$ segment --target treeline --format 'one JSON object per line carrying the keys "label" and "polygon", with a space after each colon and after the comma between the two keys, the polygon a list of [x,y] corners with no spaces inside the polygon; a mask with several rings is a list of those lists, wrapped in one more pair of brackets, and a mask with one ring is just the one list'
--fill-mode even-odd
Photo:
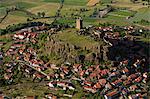
{"label": "treeline", "polygon": [[27,23],[21,23],[7,26],[6,29],[0,29],[0,35],[5,35],[3,34],[11,33],[18,30],[29,27],[38,26],[42,26],[43,24],[48,25],[50,24],[46,24],[41,22],[29,22]]}
{"label": "treeline", "polygon": [[139,21],[134,21],[134,23],[145,25],[150,25],[150,21],[143,19]]}

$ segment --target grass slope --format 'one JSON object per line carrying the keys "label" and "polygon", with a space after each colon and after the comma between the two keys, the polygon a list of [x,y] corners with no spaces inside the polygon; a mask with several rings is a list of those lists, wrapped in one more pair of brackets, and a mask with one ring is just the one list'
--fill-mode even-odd
{"label": "grass slope", "polygon": [[57,38],[65,42],[70,43],[77,46],[84,47],[86,46],[88,48],[92,48],[90,47],[100,44],[89,37],[80,35],[80,36],[75,33],[76,30],[74,29],[70,29],[68,30],[62,31],[64,32],[57,35],[59,37]]}
{"label": "grass slope", "polygon": [[132,21],[141,21],[139,20],[144,19],[150,21],[150,8],[142,8],[140,9],[139,9],[137,13],[135,15],[131,20]]}

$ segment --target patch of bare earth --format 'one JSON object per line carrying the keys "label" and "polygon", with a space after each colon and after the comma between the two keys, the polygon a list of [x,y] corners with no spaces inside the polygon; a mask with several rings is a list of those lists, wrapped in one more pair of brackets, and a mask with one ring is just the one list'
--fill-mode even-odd
{"label": "patch of bare earth", "polygon": [[88,1],[87,6],[94,6],[99,3],[100,0],[89,0],[89,3]]}

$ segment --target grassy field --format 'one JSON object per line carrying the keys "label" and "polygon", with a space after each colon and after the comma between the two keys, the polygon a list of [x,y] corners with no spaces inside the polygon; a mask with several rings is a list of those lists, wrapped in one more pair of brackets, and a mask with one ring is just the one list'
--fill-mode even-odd
{"label": "grassy field", "polygon": [[[6,43],[3,47],[3,51],[5,51],[5,52],[9,49],[13,42],[12,39],[11,35],[12,36],[13,35],[7,34],[5,35],[0,36],[0,42],[2,42]],[[1,49],[1,48],[0,47],[0,49]]]}
{"label": "grassy field", "polygon": [[27,18],[28,17],[22,16],[14,15],[10,15],[7,17],[6,18],[0,25],[0,28],[4,28],[10,25],[21,23],[26,22]]}
{"label": "grassy field", "polygon": [[112,14],[120,16],[124,16],[125,17],[134,15],[135,12],[127,10],[117,10],[109,13]]}
{"label": "grassy field", "polygon": [[[37,96],[39,97],[37,98],[44,97],[44,92],[50,92],[48,88],[49,87],[46,87],[45,83],[40,82],[42,83],[37,83],[33,82],[35,83],[31,82],[25,82],[20,84],[14,85],[3,87],[0,88],[5,92],[3,93],[7,94],[9,96],[14,96],[12,97],[19,96]],[[21,81],[26,81],[22,79]]]}
{"label": "grassy field", "polygon": [[59,4],[57,3],[46,3],[48,4],[39,5],[41,6],[34,7],[30,9],[28,9],[28,11],[33,12],[35,14],[37,14],[39,12],[45,12],[46,14],[46,16],[54,16],[59,6]]}
{"label": "grassy field", "polygon": [[[64,0],[64,4],[69,5],[76,5],[85,6],[87,4],[88,0]],[[52,2],[59,3],[61,1],[59,0],[43,0],[46,2]]]}
{"label": "grassy field", "polygon": [[150,21],[150,8],[145,8],[147,7],[139,9],[137,13],[135,15],[131,20],[132,21],[141,21],[139,20],[144,19]]}
{"label": "grassy field", "polygon": [[67,30],[61,32],[63,33],[59,33],[57,36],[59,37],[57,38],[65,42],[70,43],[73,45],[79,46],[85,48],[83,47],[92,48],[94,46],[101,44],[100,43],[95,41],[89,37],[83,36],[82,35],[80,36],[75,33],[76,30],[74,29],[71,29]]}
{"label": "grassy field", "polygon": [[128,0],[124,2],[121,1],[123,0],[117,0],[120,1],[112,4],[111,3],[112,6],[117,7],[124,8],[128,8],[130,10],[136,11],[140,9],[140,8],[147,7],[146,5],[142,5],[141,3],[134,4],[134,3],[129,2],[129,0]]}

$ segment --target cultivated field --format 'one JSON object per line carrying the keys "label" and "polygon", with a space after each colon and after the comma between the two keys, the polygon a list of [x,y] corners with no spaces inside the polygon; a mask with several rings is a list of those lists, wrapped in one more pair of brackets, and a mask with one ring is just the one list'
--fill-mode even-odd
{"label": "cultivated field", "polygon": [[89,3],[88,1],[87,6],[93,6],[100,2],[100,0],[89,0]]}

